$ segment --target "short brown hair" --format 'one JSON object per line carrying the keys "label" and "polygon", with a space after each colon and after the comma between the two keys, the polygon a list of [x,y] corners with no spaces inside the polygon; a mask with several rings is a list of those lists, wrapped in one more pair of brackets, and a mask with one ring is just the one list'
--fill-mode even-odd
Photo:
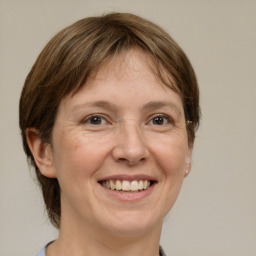
{"label": "short brown hair", "polygon": [[[36,172],[50,220],[55,226],[59,228],[61,211],[60,200],[60,187],[56,178],[48,178],[41,174],[37,166],[27,143],[26,130],[31,127],[38,129],[41,140],[47,143],[51,143],[51,135],[60,102],[66,96],[77,91],[83,87],[88,77],[104,63],[120,53],[134,48],[139,49],[150,55],[154,63],[157,76],[168,86],[177,92],[182,98],[187,126],[189,144],[194,141],[196,130],[199,124],[200,117],[199,98],[199,92],[195,74],[188,59],[182,50],[172,38],[160,27],[140,17],[126,13],[111,13],[106,15],[82,19],[62,30],[52,38],[40,54],[27,77],[21,94],[19,112],[19,121],[25,152]],[[174,83],[166,78],[166,73],[171,77]]]}

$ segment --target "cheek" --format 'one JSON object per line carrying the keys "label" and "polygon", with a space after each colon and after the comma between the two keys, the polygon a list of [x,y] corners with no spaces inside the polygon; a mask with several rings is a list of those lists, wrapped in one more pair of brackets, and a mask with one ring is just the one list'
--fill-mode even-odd
{"label": "cheek", "polygon": [[73,180],[79,180],[83,177],[90,177],[99,169],[103,162],[109,150],[109,145],[107,136],[102,138],[96,138],[92,136],[86,136],[83,134],[76,133],[78,134],[71,134],[68,136],[63,136],[58,139],[58,150],[56,150],[56,154],[54,156],[54,163],[58,179],[67,178]]}
{"label": "cheek", "polygon": [[185,169],[185,165],[188,147],[187,144],[186,139],[182,137],[174,138],[170,136],[165,136],[167,137],[160,139],[162,140],[158,140],[158,143],[153,143],[153,146],[151,146],[151,150],[153,153],[157,162],[157,163],[165,173],[168,176],[183,176],[183,172]]}

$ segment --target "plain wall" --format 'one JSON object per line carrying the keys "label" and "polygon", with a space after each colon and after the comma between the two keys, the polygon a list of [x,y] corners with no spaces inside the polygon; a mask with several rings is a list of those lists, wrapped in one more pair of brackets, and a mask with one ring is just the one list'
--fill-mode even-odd
{"label": "plain wall", "polygon": [[122,11],[135,13],[149,19],[165,28],[186,52],[196,71],[201,91],[202,124],[197,135],[193,157],[192,171],[185,181],[178,201],[166,218],[161,243],[169,256],[254,256],[256,251],[256,78],[256,0],[151,0],[108,0],[52,0],[37,1],[33,0],[0,0],[0,148],[0,256],[33,256],[44,244],[57,237],[57,231],[53,229],[47,220],[40,193],[33,179],[33,172],[29,170],[22,147],[18,123],[18,105],[20,93],[26,76],[39,53],[51,37],[62,28],[83,17],[100,14],[111,11]]}

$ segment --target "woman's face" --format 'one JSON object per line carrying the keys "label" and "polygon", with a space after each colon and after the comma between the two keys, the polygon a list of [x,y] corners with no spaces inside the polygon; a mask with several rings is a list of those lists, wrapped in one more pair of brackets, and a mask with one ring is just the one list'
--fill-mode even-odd
{"label": "woman's face", "polygon": [[161,229],[162,222],[164,217],[173,205],[178,195],[186,170],[190,170],[191,148],[188,144],[183,107],[180,97],[173,91],[160,83],[147,64],[150,60],[145,54],[134,50],[115,58],[112,62],[100,68],[98,72],[87,81],[85,86],[75,95],[66,97],[60,104],[52,136],[52,146],[50,150],[52,166],[48,172],[57,177],[61,188],[62,223],[68,220],[79,225],[90,225],[96,229],[117,234],[140,234],[155,229]]}

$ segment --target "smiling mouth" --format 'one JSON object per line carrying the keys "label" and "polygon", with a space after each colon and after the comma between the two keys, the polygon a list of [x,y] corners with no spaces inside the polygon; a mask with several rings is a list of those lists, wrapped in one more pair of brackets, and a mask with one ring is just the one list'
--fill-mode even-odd
{"label": "smiling mouth", "polygon": [[150,180],[134,180],[130,181],[126,180],[114,180],[110,179],[112,180],[105,180],[99,181],[99,184],[108,189],[123,192],[140,192],[146,190],[154,184],[156,183],[156,181]]}

